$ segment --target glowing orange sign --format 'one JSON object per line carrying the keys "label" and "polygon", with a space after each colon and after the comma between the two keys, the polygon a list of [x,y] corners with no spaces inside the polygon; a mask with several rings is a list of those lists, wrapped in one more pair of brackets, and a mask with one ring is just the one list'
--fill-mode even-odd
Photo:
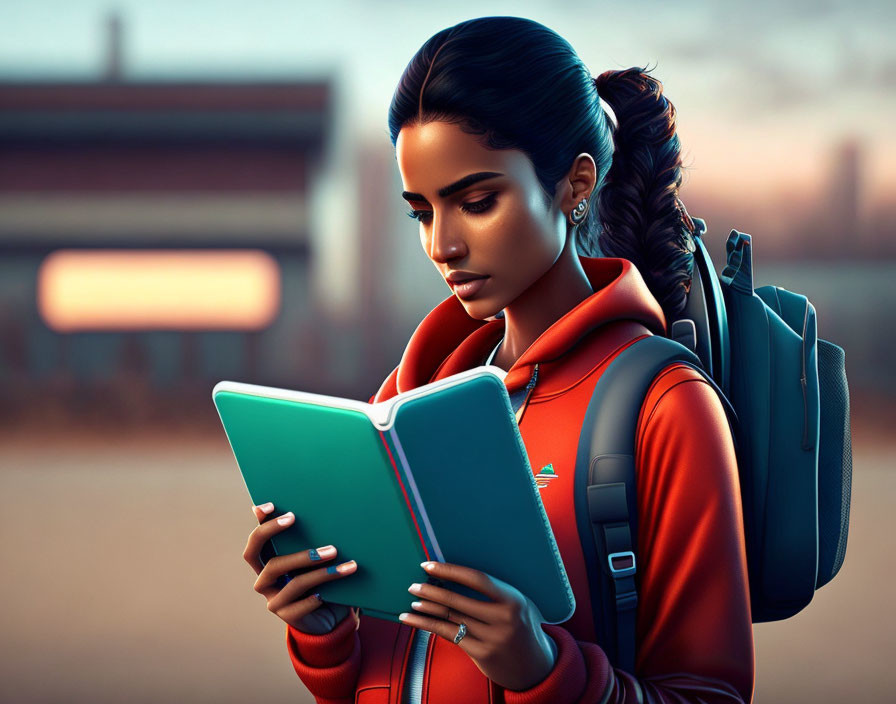
{"label": "glowing orange sign", "polygon": [[155,329],[178,330],[198,329],[255,330],[268,326],[279,311],[281,287],[279,266],[273,256],[257,250],[57,250],[43,260],[38,275],[38,309],[47,325],[60,332],[84,330],[138,330]]}

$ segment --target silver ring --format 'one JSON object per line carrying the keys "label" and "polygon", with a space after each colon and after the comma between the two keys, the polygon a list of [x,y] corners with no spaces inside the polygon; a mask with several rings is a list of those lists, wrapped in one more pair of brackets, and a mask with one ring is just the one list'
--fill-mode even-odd
{"label": "silver ring", "polygon": [[455,637],[453,643],[458,644],[463,639],[466,634],[467,628],[463,622],[459,624],[458,632]]}

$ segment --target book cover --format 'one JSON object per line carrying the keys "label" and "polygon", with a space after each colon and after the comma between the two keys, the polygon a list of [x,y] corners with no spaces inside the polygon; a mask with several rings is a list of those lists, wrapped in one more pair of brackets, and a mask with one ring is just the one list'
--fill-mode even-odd
{"label": "book cover", "polygon": [[[572,593],[503,383],[504,370],[484,365],[372,404],[330,396],[222,381],[212,391],[215,403],[253,503],[274,502],[277,515],[292,510],[297,522],[272,540],[276,554],[286,554],[333,543],[339,551],[336,561],[357,560],[359,569],[350,576],[322,584],[318,589],[325,600],[359,607],[368,614],[397,621],[397,613],[410,610],[409,584],[429,579],[418,563],[426,560],[445,561],[479,569],[518,588],[536,604],[548,624],[567,620],[575,608]],[[485,598],[461,585],[445,583],[445,587],[475,598]]]}

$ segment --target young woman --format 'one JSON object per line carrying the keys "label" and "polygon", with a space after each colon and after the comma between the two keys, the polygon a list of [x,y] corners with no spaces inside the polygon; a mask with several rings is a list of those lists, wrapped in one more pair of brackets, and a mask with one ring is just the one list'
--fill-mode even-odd
{"label": "young woman", "polygon": [[[565,39],[538,23],[514,17],[488,17],[463,22],[436,34],[416,53],[402,76],[390,107],[389,126],[411,216],[419,220],[421,245],[452,291],[417,327],[400,362],[373,398],[377,401],[486,362],[502,367],[533,471],[551,464],[555,478],[539,489],[577,600],[574,616],[561,625],[544,624],[528,596],[485,573],[460,564],[432,564],[430,574],[480,591],[488,601],[470,599],[430,584],[409,585],[409,609],[399,624],[359,615],[357,610],[322,603],[314,588],[326,580],[351,577],[358,565],[337,560],[338,545],[260,561],[260,546],[295,520],[290,514],[271,522],[272,504],[254,507],[260,525],[251,533],[244,556],[259,574],[255,587],[287,626],[288,649],[298,675],[319,702],[452,702],[526,704],[581,702],[749,702],[753,691],[752,631],[736,461],[724,410],[714,390],[695,370],[671,363],[654,380],[641,409],[636,436],[638,594],[636,663],[632,673],[612,666],[596,640],[584,558],[574,519],[572,483],[579,432],[595,384],[614,356],[641,336],[664,333],[683,308],[692,276],[693,225],[678,197],[681,152],[674,128],[675,113],[657,80],[638,68],[592,76]],[[445,448],[463,442],[446,430]],[[290,571],[299,573],[284,586],[279,577]]]}

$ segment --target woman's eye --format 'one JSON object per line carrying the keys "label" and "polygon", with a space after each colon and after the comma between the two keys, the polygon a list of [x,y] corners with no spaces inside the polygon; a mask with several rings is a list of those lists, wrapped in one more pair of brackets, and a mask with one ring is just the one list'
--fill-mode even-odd
{"label": "woman's eye", "polygon": [[[493,193],[478,201],[462,204],[460,208],[466,212],[475,213],[480,213],[489,209],[495,203],[496,194]],[[428,222],[432,216],[432,211],[428,210],[420,210],[417,209],[407,212],[408,216],[421,222]]]}
{"label": "woman's eye", "polygon": [[416,219],[422,222],[426,219],[432,215],[431,211],[423,210],[412,210],[406,213],[410,218]]}
{"label": "woman's eye", "polygon": [[492,193],[481,200],[469,203],[465,203],[462,205],[462,209],[468,212],[478,213],[486,211],[492,206],[495,201],[496,194]]}

